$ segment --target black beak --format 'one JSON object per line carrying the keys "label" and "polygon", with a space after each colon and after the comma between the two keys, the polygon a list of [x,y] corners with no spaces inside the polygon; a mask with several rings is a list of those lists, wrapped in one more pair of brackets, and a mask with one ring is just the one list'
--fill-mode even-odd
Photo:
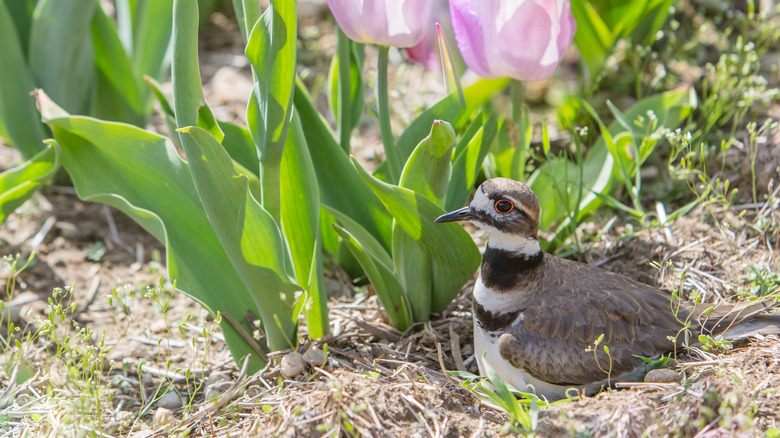
{"label": "black beak", "polygon": [[468,221],[474,219],[474,215],[473,214],[470,205],[465,207],[443,215],[437,218],[434,222],[436,223],[440,223],[458,221]]}

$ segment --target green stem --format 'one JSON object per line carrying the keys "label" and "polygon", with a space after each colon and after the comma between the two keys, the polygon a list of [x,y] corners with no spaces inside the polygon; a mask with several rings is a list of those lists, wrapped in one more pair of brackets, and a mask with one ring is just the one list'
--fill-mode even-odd
{"label": "green stem", "polygon": [[510,82],[511,110],[512,120],[518,125],[522,124],[523,118],[523,106],[522,108],[523,97],[522,82],[518,80],[513,80]]}
{"label": "green stem", "polygon": [[261,160],[260,172],[261,182],[261,192],[262,196],[261,203],[264,209],[273,217],[277,224],[281,224],[280,174],[281,172],[281,160],[269,160],[265,161]]}
{"label": "green stem", "polygon": [[396,147],[391,128],[388,99],[388,71],[387,73],[389,47],[383,46],[378,46],[379,51],[378,64],[377,96],[378,102],[378,117],[380,126],[380,130],[387,162],[390,179],[392,184],[397,184],[400,178],[402,168],[402,164]]}
{"label": "green stem", "polygon": [[523,101],[522,82],[517,80],[510,81],[511,109],[511,114],[516,130],[518,141],[513,157],[510,175],[513,179],[524,181],[526,176],[525,172],[527,157],[527,153],[530,146],[526,141],[525,133],[527,120],[526,120],[523,108]]}
{"label": "green stem", "polygon": [[339,27],[337,41],[338,73],[338,84],[340,95],[338,102],[337,115],[339,122],[339,128],[340,144],[346,153],[350,154],[350,142],[352,126],[351,112],[351,44],[349,39]]}

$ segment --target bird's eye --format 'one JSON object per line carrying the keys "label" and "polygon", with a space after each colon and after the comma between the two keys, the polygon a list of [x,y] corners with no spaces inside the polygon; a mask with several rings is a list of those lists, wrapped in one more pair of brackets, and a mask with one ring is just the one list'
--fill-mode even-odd
{"label": "bird's eye", "polygon": [[497,211],[502,214],[506,214],[510,212],[514,209],[514,205],[511,201],[505,200],[500,200],[496,202],[494,206],[496,210]]}

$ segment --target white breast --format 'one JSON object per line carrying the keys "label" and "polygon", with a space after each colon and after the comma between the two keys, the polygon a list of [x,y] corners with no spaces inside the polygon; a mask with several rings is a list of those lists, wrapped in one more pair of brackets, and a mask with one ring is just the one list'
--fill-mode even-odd
{"label": "white breast", "polygon": [[485,286],[480,275],[479,275],[475,283],[473,290],[474,299],[487,311],[495,313],[503,313],[513,311],[517,305],[515,294],[507,293],[498,293]]}

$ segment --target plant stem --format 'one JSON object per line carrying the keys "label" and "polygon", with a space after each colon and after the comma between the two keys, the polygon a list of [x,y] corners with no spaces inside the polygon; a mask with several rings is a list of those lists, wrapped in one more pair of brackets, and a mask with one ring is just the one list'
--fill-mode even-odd
{"label": "plant stem", "polygon": [[388,170],[391,183],[397,184],[400,178],[402,167],[391,129],[388,99],[388,71],[387,73],[389,47],[383,46],[378,46],[379,52],[377,73],[378,77],[377,83],[378,117],[380,126],[380,130],[388,166]]}
{"label": "plant stem", "polygon": [[281,160],[261,160],[260,172],[261,184],[261,193],[262,195],[261,204],[266,211],[273,217],[277,224],[281,225],[280,175],[281,171]]}
{"label": "plant stem", "polygon": [[522,124],[523,114],[522,102],[523,100],[522,81],[516,80],[512,80],[510,84],[511,113],[512,119],[518,126],[521,122]]}
{"label": "plant stem", "polygon": [[351,79],[351,44],[349,39],[339,27],[337,41],[338,77],[338,84],[340,96],[338,102],[337,115],[339,122],[339,128],[340,144],[346,153],[350,154],[350,140],[352,127],[351,112],[351,92],[352,88]]}
{"label": "plant stem", "polygon": [[526,121],[522,104],[523,99],[522,86],[522,81],[514,80],[510,82],[511,105],[511,110],[512,120],[516,129],[518,142],[513,156],[512,165],[510,176],[514,179],[521,181],[525,180],[525,172],[528,148],[530,146],[526,140]]}

